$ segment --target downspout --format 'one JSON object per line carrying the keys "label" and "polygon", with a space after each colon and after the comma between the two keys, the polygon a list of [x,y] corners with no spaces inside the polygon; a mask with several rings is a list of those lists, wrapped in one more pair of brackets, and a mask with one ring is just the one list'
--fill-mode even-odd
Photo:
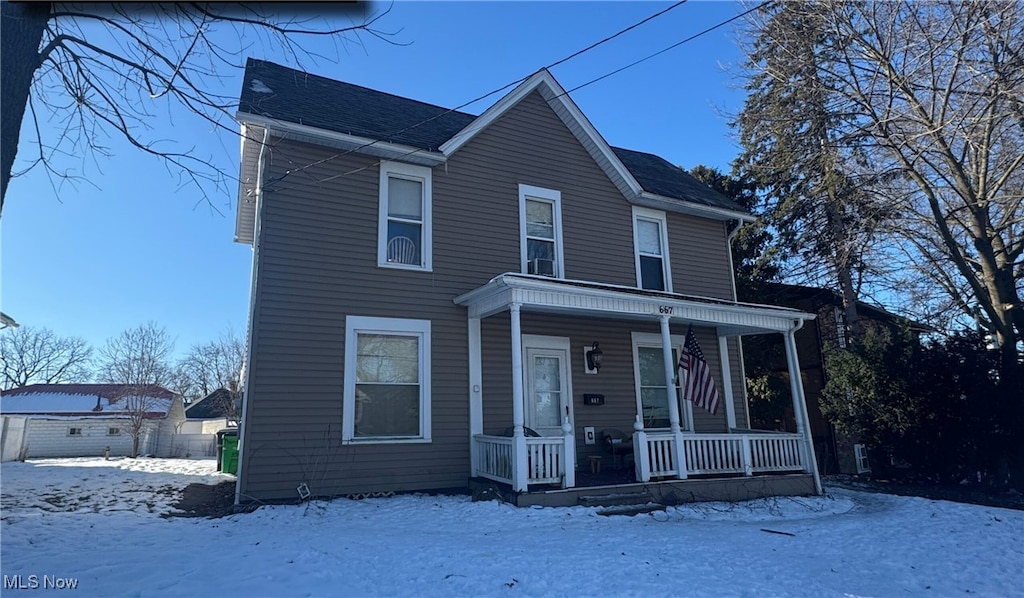
{"label": "downspout", "polygon": [[263,189],[265,174],[265,163],[266,151],[270,136],[270,129],[265,127],[257,163],[257,178],[254,193],[256,200],[255,218],[253,234],[253,254],[251,272],[249,312],[245,361],[244,386],[242,390],[242,395],[240,420],[238,428],[239,454],[237,470],[234,504],[239,506],[242,494],[241,489],[244,472],[244,468],[247,464],[244,450],[245,434],[249,400],[249,392],[253,379],[252,359],[253,354],[258,265],[261,225],[261,216],[263,204]]}
{"label": "downspout", "polygon": [[794,361],[791,365],[791,387],[799,389],[799,400],[793,402],[799,406],[800,412],[798,416],[802,421],[805,435],[804,440],[810,466],[811,466],[816,494],[820,496],[822,492],[822,486],[816,458],[810,425],[806,407],[806,401],[800,372],[795,340],[795,335],[806,323],[800,318],[787,336],[787,343],[792,344],[792,354]]}

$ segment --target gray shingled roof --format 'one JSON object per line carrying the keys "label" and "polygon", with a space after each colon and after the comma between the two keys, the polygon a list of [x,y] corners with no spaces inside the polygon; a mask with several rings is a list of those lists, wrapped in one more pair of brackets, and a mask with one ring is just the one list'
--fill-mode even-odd
{"label": "gray shingled roof", "polygon": [[[239,111],[282,121],[296,123],[331,131],[434,151],[474,120],[476,116],[299,71],[273,63],[249,58],[239,99]],[[613,151],[645,191],[658,195],[738,212],[747,213],[745,208],[700,182],[680,168],[653,154],[613,147]]]}

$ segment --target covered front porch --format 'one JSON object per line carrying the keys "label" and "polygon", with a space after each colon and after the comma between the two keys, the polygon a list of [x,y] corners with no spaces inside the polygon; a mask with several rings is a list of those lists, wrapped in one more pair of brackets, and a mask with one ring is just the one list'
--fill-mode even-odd
{"label": "covered front porch", "polygon": [[[799,373],[794,334],[812,315],[786,308],[746,304],[581,281],[567,281],[520,274],[503,274],[454,301],[468,308],[471,452],[472,477],[504,484],[515,494],[564,492],[582,486],[594,466],[623,468],[634,483],[668,485],[676,492],[684,480],[690,488],[720,489],[750,487],[749,480],[757,479],[762,487],[783,479],[779,493],[821,493]],[[749,430],[742,384],[738,337],[755,334],[783,334],[798,432],[794,434]],[[680,354],[682,325],[697,328],[725,409],[711,415],[680,401],[676,366]],[[596,372],[586,358],[591,338],[604,338],[616,357],[615,367]],[[622,434],[615,446],[605,445],[605,432]],[[484,329],[481,320],[494,317],[498,320]]]}

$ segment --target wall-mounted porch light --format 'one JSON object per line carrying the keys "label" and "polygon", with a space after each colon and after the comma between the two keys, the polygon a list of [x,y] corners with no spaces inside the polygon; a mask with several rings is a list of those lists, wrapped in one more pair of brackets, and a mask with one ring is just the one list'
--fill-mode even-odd
{"label": "wall-mounted porch light", "polygon": [[585,352],[586,363],[587,367],[587,373],[598,373],[599,369],[601,368],[603,356],[603,352],[599,347],[599,343],[595,341],[590,349]]}

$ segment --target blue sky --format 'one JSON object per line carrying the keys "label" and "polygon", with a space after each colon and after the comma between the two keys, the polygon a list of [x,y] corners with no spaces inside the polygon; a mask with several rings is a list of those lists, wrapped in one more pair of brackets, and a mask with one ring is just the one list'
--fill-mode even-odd
{"label": "blue sky", "polygon": [[[24,325],[49,327],[59,334],[81,336],[97,347],[121,331],[150,320],[166,326],[181,354],[194,344],[212,340],[229,328],[244,334],[249,300],[251,250],[233,242],[234,196],[214,198],[215,212],[161,163],[113,137],[103,141],[115,155],[70,163],[92,183],[54,190],[41,170],[11,181],[0,225],[0,308]],[[303,44],[327,58],[304,59],[300,66],[280,51],[249,40],[246,55],[304,68],[317,74],[452,108],[529,74],[665,8],[670,3],[574,2],[397,2],[377,26],[397,33],[392,40],[409,45],[397,46],[364,36],[362,44],[333,45],[322,39]],[[728,26],[570,94],[601,134],[613,145],[655,153],[684,168],[705,164],[726,170],[738,152],[726,116],[739,110],[745,97],[733,74],[743,58],[732,26]],[[667,47],[745,10],[739,3],[690,1],[649,23],[551,70],[568,90]],[[174,139],[184,148],[195,147],[229,171],[238,172],[238,139],[194,117],[161,111],[152,122],[151,138]],[[236,96],[241,84],[242,71],[224,72],[222,94]],[[225,30],[212,32],[224,45],[238,47],[237,39]],[[485,110],[499,95],[462,109],[476,114]],[[19,160],[34,152],[23,132]]]}

